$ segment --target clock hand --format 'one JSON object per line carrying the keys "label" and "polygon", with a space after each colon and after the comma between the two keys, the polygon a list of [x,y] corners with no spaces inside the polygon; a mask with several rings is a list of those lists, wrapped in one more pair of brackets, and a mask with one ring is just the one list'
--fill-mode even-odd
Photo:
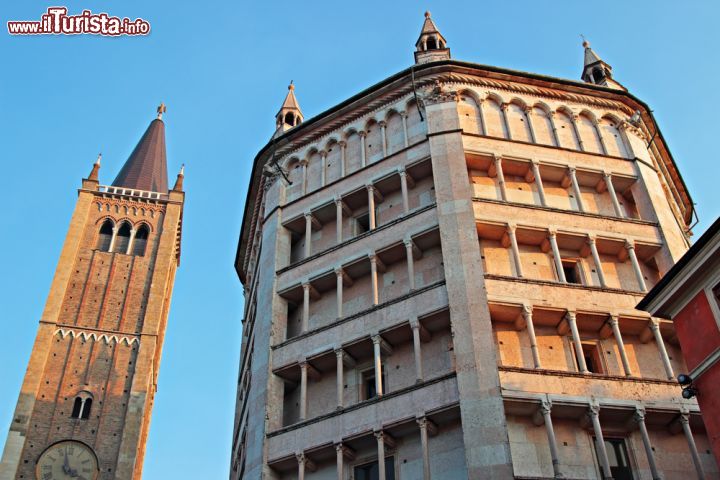
{"label": "clock hand", "polygon": [[68,458],[67,450],[66,448],[65,452],[63,468],[63,472],[66,474],[70,474],[70,468]]}

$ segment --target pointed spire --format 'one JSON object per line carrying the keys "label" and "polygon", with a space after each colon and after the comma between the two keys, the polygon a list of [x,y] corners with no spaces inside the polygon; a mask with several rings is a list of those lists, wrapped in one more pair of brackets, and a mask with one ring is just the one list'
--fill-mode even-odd
{"label": "pointed spire", "polygon": [[294,92],[295,87],[291,81],[288,87],[288,92],[284,101],[279,111],[276,116],[276,134],[284,132],[297,125],[303,121],[303,115],[296,98]]}
{"label": "pointed spire", "polygon": [[183,189],[184,172],[185,164],[182,164],[179,172],[177,176],[175,184],[172,190],[175,191],[182,191]]}
{"label": "pointed spire", "polygon": [[626,90],[621,84],[612,78],[612,67],[600,58],[597,54],[591,47],[589,43],[582,34],[581,37],[584,39],[582,45],[584,49],[584,64],[581,79],[586,82],[608,87]]}
{"label": "pointed spire", "polygon": [[429,11],[425,11],[425,18],[420,35],[416,43],[415,60],[417,64],[427,63],[437,61],[446,60],[451,58],[449,48],[447,48],[447,43],[432,19]]}
{"label": "pointed spire", "polygon": [[168,182],[165,137],[165,127],[161,117],[166,110],[165,104],[161,104],[157,109],[158,118],[152,121],[137,145],[111,185],[163,193],[168,193]]}
{"label": "pointed spire", "polygon": [[100,164],[102,156],[101,152],[98,156],[88,177],[87,180],[98,181],[99,181],[99,174]]}

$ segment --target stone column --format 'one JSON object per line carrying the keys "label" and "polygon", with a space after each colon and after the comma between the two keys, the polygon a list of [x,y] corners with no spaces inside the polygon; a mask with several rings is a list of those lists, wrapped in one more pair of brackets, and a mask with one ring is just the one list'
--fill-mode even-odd
{"label": "stone column", "polygon": [[693,460],[698,479],[699,480],[703,480],[706,478],[704,472],[699,454],[689,423],[689,412],[681,412],[679,419]]}
{"label": "stone column", "polygon": [[368,197],[368,205],[369,225],[369,229],[373,231],[376,227],[375,208],[374,185],[370,184],[366,186]]}
{"label": "stone column", "polygon": [[344,480],[344,449],[342,443],[335,444],[336,456],[336,460],[337,480]]}
{"label": "stone column", "polygon": [[342,409],[344,405],[344,352],[341,348],[334,350],[336,355],[336,380],[337,402],[337,409]]}
{"label": "stone column", "polygon": [[600,409],[599,405],[590,405],[588,413],[591,419],[596,440],[596,451],[600,462],[603,468],[604,479],[608,480],[612,480],[608,457],[604,442],[604,439],[599,418],[599,413]]}
{"label": "stone column", "polygon": [[595,118],[593,118],[592,121],[597,137],[601,146],[601,153],[604,155],[608,155],[607,145],[600,129],[599,121]]}
{"label": "stone column", "polygon": [[525,114],[528,124],[528,129],[530,133],[530,141],[533,143],[537,143],[534,126],[533,121],[533,115],[532,111],[533,111],[532,107],[526,107],[524,110]]}
{"label": "stone column", "polygon": [[645,451],[647,457],[653,480],[662,480],[662,478],[656,464],[652,447],[649,435],[645,422],[645,409],[639,406],[636,410],[633,418],[637,425],[640,431]]}
{"label": "stone column", "polygon": [[323,150],[319,152],[319,154],[321,161],[321,186],[325,186],[326,185],[327,169],[327,160],[328,152]]}
{"label": "stone column", "polygon": [[379,303],[378,275],[377,274],[377,258],[375,254],[370,254],[369,258],[371,270],[371,281],[372,289],[373,305],[378,305]]}
{"label": "stone column", "polygon": [[311,244],[312,240],[311,235],[312,237],[312,215],[309,211],[304,214],[305,222],[305,258],[311,257],[312,252],[312,248]]}
{"label": "stone column", "polygon": [[651,319],[648,326],[651,330],[654,336],[660,355],[668,380],[675,380],[674,374],[667,351],[662,336],[660,329],[659,322],[655,319]]}
{"label": "stone column", "polygon": [[554,478],[564,478],[560,468],[558,449],[551,416],[551,409],[552,405],[550,401],[542,401],[540,409],[545,425],[551,456],[554,475]]}
{"label": "stone column", "polygon": [[570,328],[574,344],[579,369],[581,373],[585,374],[590,373],[586,364],[583,352],[581,339],[577,325],[575,312],[568,311],[565,318]]}
{"label": "stone column", "polygon": [[625,375],[628,376],[632,376],[632,373],[622,337],[619,325],[619,318],[615,315],[611,315],[608,321],[612,329],[619,351]]}
{"label": "stone column", "polygon": [[406,169],[402,168],[398,172],[400,177],[403,205],[404,213],[408,214],[409,210],[409,198],[408,193],[407,174]]}
{"label": "stone column", "polygon": [[299,415],[300,421],[304,421],[307,417],[307,371],[308,365],[306,361],[302,361],[300,364],[300,410]]}
{"label": "stone column", "polygon": [[420,330],[421,327],[417,318],[410,319],[410,325],[412,330],[413,340],[414,358],[416,370],[416,383],[420,383],[424,381],[422,363],[421,345]]}
{"label": "stone column", "polygon": [[340,268],[335,270],[336,278],[336,287],[337,309],[337,318],[343,318],[343,291],[344,271]]}
{"label": "stone column", "polygon": [[568,175],[570,179],[572,188],[575,196],[579,212],[585,212],[584,204],[582,198],[580,187],[577,179],[576,172],[576,167],[568,167]]}
{"label": "stone column", "polygon": [[345,177],[346,175],[346,150],[347,142],[344,140],[342,140],[338,142],[341,152],[341,170],[340,174],[341,178]]}
{"label": "stone column", "polygon": [[596,239],[593,235],[588,235],[587,242],[589,246],[594,262],[596,266],[596,270],[601,287],[606,288],[607,285],[604,273],[600,256],[598,250],[597,251]]}
{"label": "stone column", "polygon": [[110,244],[108,248],[108,252],[113,252],[114,247],[116,240],[119,228],[117,225],[112,228],[112,233],[111,240]]}
{"label": "stone column", "polygon": [[374,363],[375,377],[377,397],[381,397],[383,394],[382,364],[381,351],[381,346],[382,338],[378,335],[373,335],[372,337],[373,347]]}
{"label": "stone column", "polygon": [[411,291],[415,289],[414,268],[414,257],[413,255],[414,247],[413,243],[411,239],[404,241],[406,252],[409,290]]}
{"label": "stone column", "polygon": [[567,283],[563,268],[562,261],[560,254],[556,236],[557,234],[555,230],[549,230],[548,237],[551,247],[559,281],[562,283]]}
{"label": "stone column", "polygon": [[127,248],[125,254],[129,255],[132,254],[133,245],[136,233],[136,228],[135,230],[134,228],[130,230],[130,235]]}
{"label": "stone column", "polygon": [[385,121],[380,121],[379,123],[381,130],[381,135],[382,147],[383,157],[384,159],[387,155],[387,142],[386,127],[387,125]]}
{"label": "stone column", "polygon": [[343,206],[342,199],[336,197],[335,201],[336,205],[336,240],[337,244],[342,243],[343,239],[343,230],[342,226],[343,220]]}
{"label": "stone column", "polygon": [[541,203],[541,206],[547,207],[547,203],[543,184],[539,167],[539,162],[535,161],[531,161],[531,166],[533,174],[536,184]]}
{"label": "stone column", "polygon": [[497,180],[498,178],[498,184],[500,189],[501,197],[502,201],[507,201],[507,197],[506,186],[503,172],[502,167],[502,157],[497,155],[494,158]]}
{"label": "stone column", "polygon": [[550,112],[548,115],[549,120],[551,124],[554,146],[559,147],[561,147],[559,138],[555,121],[555,112]]}
{"label": "stone column", "polygon": [[522,314],[525,320],[527,330],[531,347],[532,357],[533,355],[534,368],[538,369],[542,368],[541,363],[533,321],[532,314],[534,308],[530,305],[524,305]]}
{"label": "stone column", "polygon": [[378,464],[379,480],[386,480],[385,463],[384,434],[382,430],[373,432],[377,440]]}
{"label": "stone column", "polygon": [[298,480],[304,480],[305,476],[305,468],[306,458],[304,454],[296,454],[296,456],[298,464]]}
{"label": "stone column", "polygon": [[630,241],[626,241],[625,246],[633,268],[639,287],[642,292],[647,292],[647,287],[645,283],[643,274],[637,257],[635,252],[635,248],[634,244]]}
{"label": "stone column", "polygon": [[358,133],[360,137],[361,163],[361,168],[366,166],[366,140],[367,132],[363,131],[358,132]]}
{"label": "stone column", "polygon": [[301,333],[306,332],[309,328],[309,314],[310,294],[310,290],[311,286],[308,282],[302,283],[303,295],[303,307],[302,314]]}
{"label": "stone column", "polygon": [[416,419],[418,425],[420,430],[421,446],[423,457],[423,480],[431,480],[430,461],[429,453],[428,430],[428,422],[427,418],[423,416]]}
{"label": "stone column", "polygon": [[407,124],[407,112],[404,111],[399,113],[402,119],[403,130],[404,140],[404,146],[406,149],[409,145],[409,140]]}
{"label": "stone column", "polygon": [[517,276],[522,279],[523,275],[522,265],[519,248],[516,236],[516,224],[508,224],[507,231],[508,236],[510,241],[511,250],[514,262],[516,269]]}
{"label": "stone column", "polygon": [[573,114],[571,117],[572,122],[573,132],[578,142],[579,148],[582,151],[586,151],[585,147],[584,142],[579,132],[579,129],[577,124],[578,116],[577,114]]}
{"label": "stone column", "polygon": [[607,190],[611,198],[616,216],[624,218],[621,205],[619,203],[618,199],[612,180],[612,175],[608,172],[604,172],[603,175]]}
{"label": "stone column", "polygon": [[307,169],[308,163],[307,159],[304,159],[299,162],[302,168],[302,195],[305,195],[307,192]]}
{"label": "stone column", "polygon": [[485,118],[483,106],[484,100],[482,99],[477,101],[478,105],[478,110],[480,122],[480,130],[482,135],[487,135],[487,131]]}
{"label": "stone column", "polygon": [[508,119],[507,112],[509,105],[508,103],[503,103],[502,102],[501,107],[502,118],[506,133],[506,138],[511,139],[512,139],[512,134],[509,123]]}

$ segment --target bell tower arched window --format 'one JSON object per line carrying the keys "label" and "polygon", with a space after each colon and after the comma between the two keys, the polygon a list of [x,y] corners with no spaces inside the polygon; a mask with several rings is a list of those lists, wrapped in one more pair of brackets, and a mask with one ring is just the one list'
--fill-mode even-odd
{"label": "bell tower arched window", "polygon": [[105,252],[109,251],[112,239],[113,233],[113,225],[112,221],[108,219],[101,226],[97,240],[96,247],[99,250]]}
{"label": "bell tower arched window", "polygon": [[134,238],[133,245],[133,249],[132,254],[139,256],[144,256],[147,244],[149,234],[149,230],[146,225],[142,225],[138,229]]}
{"label": "bell tower arched window", "polygon": [[113,249],[114,252],[125,254],[127,251],[130,240],[131,228],[128,222],[124,222],[120,227],[117,233]]}
{"label": "bell tower arched window", "polygon": [[71,416],[71,418],[80,419],[89,419],[93,402],[91,393],[86,392],[80,392],[74,401]]}

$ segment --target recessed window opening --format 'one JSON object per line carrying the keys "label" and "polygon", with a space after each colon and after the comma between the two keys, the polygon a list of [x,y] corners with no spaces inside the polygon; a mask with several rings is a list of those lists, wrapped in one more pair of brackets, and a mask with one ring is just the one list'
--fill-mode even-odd
{"label": "recessed window opening", "polygon": [[130,225],[126,222],[124,222],[118,231],[113,248],[114,252],[126,254],[130,239],[130,232],[131,230]]}
{"label": "recessed window opening", "polygon": [[144,256],[146,248],[149,233],[149,229],[146,225],[142,225],[138,230],[135,236],[133,243],[133,255]]}
{"label": "recessed window opening", "polygon": [[[378,461],[374,461],[366,464],[355,466],[353,470],[353,480],[379,480],[379,474]],[[395,472],[394,457],[390,456],[385,458],[385,476],[386,480],[395,480]]]}
{"label": "recessed window opening", "polygon": [[[611,477],[615,480],[632,480],[635,478],[632,470],[625,440],[621,438],[604,438],[604,443],[609,462],[610,472],[608,476],[603,470],[602,464],[599,467],[601,474],[601,478]],[[598,447],[598,442],[597,438],[593,437],[593,441],[597,453]]]}
{"label": "recessed window opening", "polygon": [[[361,400],[368,400],[377,397],[377,390],[375,370],[373,366],[373,368],[361,372]],[[384,364],[381,368],[383,391],[387,393],[387,377]]]}
{"label": "recessed window opening", "polygon": [[[590,373],[601,374],[605,374],[601,358],[601,351],[597,344],[593,342],[582,342],[582,354],[587,368]],[[577,359],[577,352],[575,352],[574,343],[573,345],[573,351],[576,356],[576,362],[579,371],[579,362]]]}
{"label": "recessed window opening", "polygon": [[562,260],[562,266],[565,278],[567,283],[578,284],[582,284],[578,261],[574,260]]}
{"label": "recessed window opening", "polygon": [[80,419],[89,419],[92,406],[92,397],[87,393],[83,392],[75,398],[71,415],[71,418]]}
{"label": "recessed window opening", "polygon": [[101,251],[105,252],[109,251],[110,245],[112,240],[113,230],[113,223],[108,218],[102,225],[100,229],[97,241],[96,248]]}

